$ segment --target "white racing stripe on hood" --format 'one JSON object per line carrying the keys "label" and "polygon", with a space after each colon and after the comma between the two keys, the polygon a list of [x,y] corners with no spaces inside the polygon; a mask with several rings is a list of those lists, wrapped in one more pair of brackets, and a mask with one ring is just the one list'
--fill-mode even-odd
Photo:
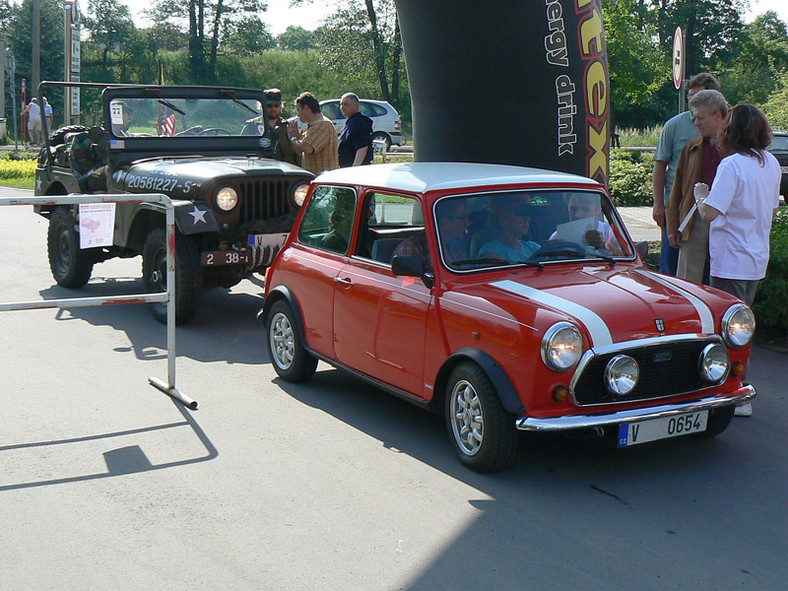
{"label": "white racing stripe on hood", "polygon": [[531,287],[509,280],[504,280],[490,284],[493,286],[530,299],[565,312],[581,321],[589,331],[592,341],[592,346],[601,346],[613,344],[612,336],[608,327],[602,318],[593,311],[577,303]]}
{"label": "white racing stripe on hood", "polygon": [[636,270],[636,272],[651,280],[656,282],[681,295],[689,301],[697,311],[701,324],[701,332],[705,334],[714,334],[714,318],[708,306],[699,298],[653,273],[641,270]]}

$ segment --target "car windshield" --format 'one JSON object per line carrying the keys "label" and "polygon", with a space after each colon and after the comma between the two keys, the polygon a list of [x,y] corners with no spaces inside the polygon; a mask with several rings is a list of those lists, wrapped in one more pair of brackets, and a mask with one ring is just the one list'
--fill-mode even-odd
{"label": "car windshield", "polygon": [[535,190],[531,191],[522,190],[446,197],[436,202],[434,212],[442,260],[446,267],[456,272],[469,272],[515,265],[535,266],[581,260],[597,260],[612,262],[619,258],[632,258],[634,250],[630,241],[614,213],[613,205],[604,193],[592,191]]}
{"label": "car windshield", "polygon": [[173,137],[207,137],[224,136],[261,135],[265,132],[261,102],[255,99],[216,98],[130,97],[128,98],[113,98],[109,104],[112,136],[120,138]]}

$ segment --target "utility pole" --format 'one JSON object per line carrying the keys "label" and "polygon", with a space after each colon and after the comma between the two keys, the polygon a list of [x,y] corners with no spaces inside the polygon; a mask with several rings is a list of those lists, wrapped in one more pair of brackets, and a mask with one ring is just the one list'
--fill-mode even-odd
{"label": "utility pole", "polygon": [[[31,95],[35,97],[38,90],[38,86],[41,80],[40,73],[41,22],[41,0],[33,0],[32,44],[32,78]],[[43,114],[43,105],[42,112]]]}

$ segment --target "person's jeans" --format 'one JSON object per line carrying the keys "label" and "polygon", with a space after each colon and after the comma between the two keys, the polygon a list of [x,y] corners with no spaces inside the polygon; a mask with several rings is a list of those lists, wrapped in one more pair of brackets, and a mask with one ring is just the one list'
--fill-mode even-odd
{"label": "person's jeans", "polygon": [[677,272],[679,249],[671,247],[666,228],[661,229],[662,234],[661,249],[659,268],[660,272],[673,276],[675,276]]}

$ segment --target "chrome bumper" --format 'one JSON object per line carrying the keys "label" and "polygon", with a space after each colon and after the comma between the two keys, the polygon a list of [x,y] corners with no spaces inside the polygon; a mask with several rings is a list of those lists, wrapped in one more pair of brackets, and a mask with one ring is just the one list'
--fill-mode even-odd
{"label": "chrome bumper", "polygon": [[517,430],[544,432],[610,426],[619,424],[672,416],[688,412],[694,412],[733,404],[740,406],[753,399],[756,395],[756,389],[750,385],[746,385],[736,391],[733,396],[703,398],[695,401],[686,403],[666,404],[646,408],[625,410],[613,412],[585,415],[577,415],[548,418],[524,417],[517,420],[516,424]]}

